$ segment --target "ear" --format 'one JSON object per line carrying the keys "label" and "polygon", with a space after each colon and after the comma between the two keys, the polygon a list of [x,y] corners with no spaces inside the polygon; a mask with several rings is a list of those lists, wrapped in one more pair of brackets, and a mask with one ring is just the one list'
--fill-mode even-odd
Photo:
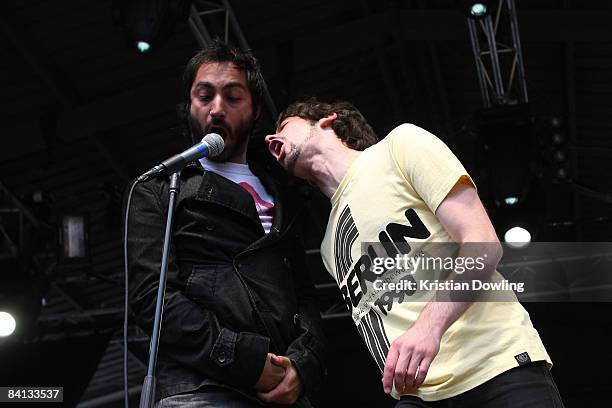
{"label": "ear", "polygon": [[333,113],[323,118],[318,121],[319,126],[323,129],[327,128],[331,128],[332,122],[338,118],[337,113]]}

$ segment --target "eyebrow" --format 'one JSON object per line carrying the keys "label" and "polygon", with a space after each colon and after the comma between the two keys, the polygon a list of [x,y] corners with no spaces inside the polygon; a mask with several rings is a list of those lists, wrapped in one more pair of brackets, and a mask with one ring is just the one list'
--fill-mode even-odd
{"label": "eyebrow", "polygon": [[277,132],[280,132],[284,127],[286,125],[289,118],[287,118],[281,122],[277,128]]}
{"label": "eyebrow", "polygon": [[[234,81],[223,85],[222,89],[224,90],[234,88],[239,88],[244,90],[248,90],[246,86],[240,82]],[[214,88],[216,87],[212,84],[213,83],[200,81],[195,85],[194,89],[205,88]]]}

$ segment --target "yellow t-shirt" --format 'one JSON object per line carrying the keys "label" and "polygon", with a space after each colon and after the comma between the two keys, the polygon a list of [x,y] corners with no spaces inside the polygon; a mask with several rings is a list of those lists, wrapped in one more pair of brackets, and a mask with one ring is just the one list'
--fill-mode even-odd
{"label": "yellow t-shirt", "polygon": [[[403,124],[392,131],[386,138],[362,152],[350,167],[331,199],[332,208],[321,250],[324,264],[339,286],[361,336],[382,373],[390,343],[413,325],[426,302],[410,301],[408,296],[390,297],[381,290],[373,290],[370,282],[373,258],[384,256],[379,248],[395,244],[393,251],[402,246],[410,251],[417,251],[429,244],[453,242],[434,214],[438,206],[461,177],[471,179],[459,161],[443,142],[425,130],[410,124]],[[551,361],[525,309],[517,302],[474,302],[459,319],[453,323],[441,339],[440,351],[432,363],[424,383],[415,395],[426,401],[446,399],[474,388],[499,374],[525,362],[526,357],[532,361]],[[399,398],[394,389],[393,396]]]}

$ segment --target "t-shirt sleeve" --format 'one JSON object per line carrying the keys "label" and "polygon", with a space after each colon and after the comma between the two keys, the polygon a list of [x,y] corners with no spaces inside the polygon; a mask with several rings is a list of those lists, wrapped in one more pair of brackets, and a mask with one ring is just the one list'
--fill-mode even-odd
{"label": "t-shirt sleeve", "polygon": [[417,126],[409,124],[405,124],[396,128],[389,134],[391,154],[406,179],[427,205],[434,214],[438,207],[456,183],[463,177],[475,187],[475,184],[461,163],[444,142],[432,134]]}

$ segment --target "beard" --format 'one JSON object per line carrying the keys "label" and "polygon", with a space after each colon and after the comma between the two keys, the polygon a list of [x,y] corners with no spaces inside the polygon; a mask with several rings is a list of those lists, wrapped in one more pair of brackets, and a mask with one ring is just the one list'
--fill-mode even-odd
{"label": "beard", "polygon": [[302,152],[302,145],[309,140],[314,137],[315,133],[315,125],[311,124],[308,134],[302,143],[298,145],[289,142],[290,147],[290,151],[285,159],[285,168],[287,172],[291,175],[296,176],[295,171],[296,164]]}
{"label": "beard", "polygon": [[218,162],[224,162],[241,155],[247,151],[249,137],[254,125],[254,119],[252,114],[246,121],[241,121],[233,128],[222,118],[215,118],[204,129],[196,118],[190,113],[188,117],[192,139],[194,144],[199,142],[198,137],[203,137],[207,134],[212,133],[219,133],[224,140],[224,150],[217,156],[207,158],[211,161]]}
{"label": "beard", "polygon": [[295,175],[295,166],[297,161],[301,154],[301,146],[296,145],[290,143],[291,149],[285,160],[285,168],[287,172],[291,175]]}

